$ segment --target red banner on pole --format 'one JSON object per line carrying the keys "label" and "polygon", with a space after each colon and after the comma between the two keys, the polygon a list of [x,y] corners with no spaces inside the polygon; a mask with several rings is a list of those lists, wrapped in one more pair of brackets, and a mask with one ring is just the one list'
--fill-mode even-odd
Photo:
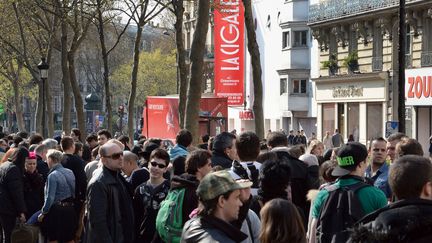
{"label": "red banner on pole", "polygon": [[214,12],[214,37],[215,51],[214,68],[215,94],[219,97],[228,97],[228,106],[236,106],[243,105],[244,99],[244,8],[241,0],[215,0],[216,6]]}

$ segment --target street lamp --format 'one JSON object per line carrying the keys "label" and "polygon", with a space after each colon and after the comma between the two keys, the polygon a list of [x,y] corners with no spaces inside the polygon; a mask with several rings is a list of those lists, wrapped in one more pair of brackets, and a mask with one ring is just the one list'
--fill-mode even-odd
{"label": "street lamp", "polygon": [[46,121],[45,123],[46,118],[45,109],[46,111],[45,102],[45,84],[48,77],[48,73],[49,67],[48,63],[46,63],[46,59],[43,57],[42,57],[40,62],[37,67],[38,68],[40,72],[40,76],[42,83],[42,135],[45,139],[47,137],[46,128]]}

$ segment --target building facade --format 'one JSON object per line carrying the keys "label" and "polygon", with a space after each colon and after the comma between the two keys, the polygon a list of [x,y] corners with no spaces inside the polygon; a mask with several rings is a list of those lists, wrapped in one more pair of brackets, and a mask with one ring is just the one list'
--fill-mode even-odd
{"label": "building facade", "polygon": [[[337,128],[346,140],[349,135],[353,135],[354,139],[364,143],[377,136],[386,136],[392,129],[391,124],[397,121],[398,102],[397,98],[398,90],[398,38],[399,34],[398,25],[398,1],[390,0],[378,0],[368,1],[356,0],[346,1],[326,0],[311,4],[309,8],[309,24],[314,38],[319,47],[319,57],[314,63],[320,67],[313,77],[316,87],[317,117],[317,132],[318,138],[322,138],[326,131],[332,132]],[[405,49],[407,70],[425,67],[432,65],[430,51],[432,46],[430,42],[432,31],[431,12],[432,2],[419,0],[406,0],[406,8],[407,32]],[[427,149],[431,128],[430,112],[424,113],[424,107],[418,107],[406,106],[406,135],[417,138]],[[429,128],[419,133],[419,126]],[[427,113],[429,116],[426,123]]]}

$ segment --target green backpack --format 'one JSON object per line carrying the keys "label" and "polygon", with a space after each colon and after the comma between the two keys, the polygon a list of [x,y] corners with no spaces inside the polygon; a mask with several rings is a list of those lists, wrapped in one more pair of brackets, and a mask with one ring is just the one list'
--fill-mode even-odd
{"label": "green backpack", "polygon": [[185,187],[180,189],[176,189],[170,190],[167,196],[164,201],[162,201],[157,215],[156,222],[156,228],[161,238],[164,242],[171,243],[176,243],[180,242],[182,232],[183,224],[182,220],[183,216],[182,214],[183,208],[183,204],[185,192]]}

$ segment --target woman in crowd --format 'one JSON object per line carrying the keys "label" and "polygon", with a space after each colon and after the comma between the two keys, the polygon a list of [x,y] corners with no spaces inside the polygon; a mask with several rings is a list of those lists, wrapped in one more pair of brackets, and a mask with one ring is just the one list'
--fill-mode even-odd
{"label": "woman in crowd", "polygon": [[296,208],[292,203],[287,200],[281,199],[273,199],[264,206],[261,211],[261,223],[260,242],[263,243],[284,242],[295,243],[306,243],[305,231],[302,220],[299,213]]}
{"label": "woman in crowd", "polygon": [[38,221],[42,223],[42,230],[49,242],[74,242],[76,232],[78,224],[78,219],[74,207],[73,198],[75,194],[75,178],[73,173],[71,170],[64,168],[60,162],[62,158],[62,152],[51,149],[47,153],[47,162],[50,170],[45,188],[45,198],[41,213],[38,217]]}
{"label": "woman in crowd", "polygon": [[29,218],[35,213],[41,209],[43,204],[44,198],[44,182],[42,176],[38,172],[36,168],[37,167],[36,154],[35,152],[30,152],[28,157],[25,160],[24,183],[23,182],[24,188],[24,197],[27,209],[26,218]]}
{"label": "woman in crowd", "polygon": [[70,137],[72,137],[74,141],[75,142],[79,142],[83,141],[81,139],[81,133],[79,129],[78,128],[74,128],[71,130]]}
{"label": "woman in crowd", "polygon": [[21,222],[25,222],[26,219],[25,214],[27,210],[26,209],[23,190],[23,174],[25,161],[29,154],[26,148],[17,148],[13,153],[7,162],[2,163],[0,167],[0,224],[2,228],[2,233],[4,237],[4,242],[9,243],[12,231],[15,225],[17,217]]}

